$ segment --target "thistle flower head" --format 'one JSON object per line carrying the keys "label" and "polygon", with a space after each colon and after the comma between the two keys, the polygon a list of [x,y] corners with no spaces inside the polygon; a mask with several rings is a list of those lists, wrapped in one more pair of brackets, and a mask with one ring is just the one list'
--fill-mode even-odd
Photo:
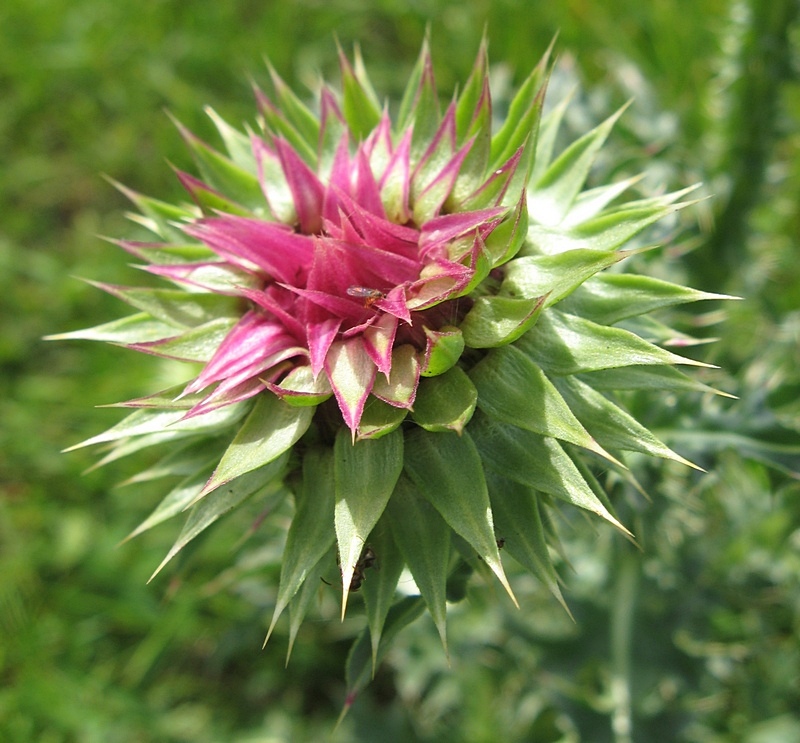
{"label": "thistle flower head", "polygon": [[[369,395],[399,409],[412,410],[421,375],[440,373],[456,361],[457,329],[471,305],[470,294],[494,266],[511,257],[507,237],[501,255],[493,255],[486,242],[504,222],[521,234],[524,176],[510,190],[531,132],[516,137],[491,161],[488,133],[490,102],[485,79],[477,68],[472,86],[482,85],[473,111],[452,102],[440,116],[429,57],[425,52],[418,66],[418,86],[395,130],[385,109],[380,110],[370,89],[343,57],[344,98],[340,106],[330,89],[321,91],[319,123],[294,99],[273,72],[278,99],[290,104],[284,113],[261,91],[256,91],[263,118],[262,131],[247,138],[224,128],[242,162],[227,162],[227,178],[235,182],[235,194],[226,196],[218,173],[209,173],[211,185],[183,172],[178,175],[203,214],[178,225],[184,236],[208,249],[208,256],[193,262],[150,264],[149,270],[185,287],[214,292],[221,288],[202,277],[228,275],[225,295],[239,297],[247,308],[183,395],[205,394],[187,411],[190,418],[268,391],[293,404],[315,404],[333,393],[343,420],[354,435],[369,436],[371,430],[359,428]],[[203,143],[184,130],[185,137],[204,165],[222,167],[223,162]],[[155,354],[172,343],[167,339],[139,346]],[[128,242],[122,245],[141,255],[144,246]]]}
{"label": "thistle flower head", "polygon": [[[154,354],[203,364],[198,375],[178,387],[124,404],[138,409],[118,425],[84,443],[110,443],[107,461],[156,443],[177,445],[158,472],[192,474],[174,488],[135,534],[189,508],[188,522],[163,564],[218,517],[251,496],[278,502],[291,490],[294,500],[272,625],[290,603],[301,620],[322,575],[340,565],[343,614],[349,593],[364,585],[374,662],[385,625],[401,626],[427,606],[444,640],[445,600],[459,593],[460,565],[488,567],[514,598],[501,561],[499,545],[561,598],[547,543],[556,538],[546,512],[559,501],[590,511],[623,530],[592,466],[596,461],[626,479],[625,451],[685,462],[626,412],[616,393],[630,389],[708,389],[676,369],[677,364],[703,365],[652,343],[684,345],[690,340],[645,315],[677,304],[716,296],[655,280],[606,270],[647,247],[621,248],[646,227],[680,207],[680,193],[619,203],[636,179],[585,190],[586,175],[621,111],[553,156],[563,105],[541,118],[548,67],[547,55],[511,100],[506,121],[494,131],[485,46],[461,94],[441,108],[428,50],[424,47],[395,117],[378,100],[357,56],[353,65],[342,55],[340,96],[323,86],[315,114],[273,73],[273,97],[258,90],[259,130],[241,133],[210,111],[227,151],[222,154],[181,127],[201,174],[177,173],[194,205],[172,206],[125,189],[157,241],[119,243],[175,288],[147,289],[101,285],[138,309],[130,318],[60,336],[109,340]],[[404,565],[413,575],[422,597],[395,602],[395,588]],[[377,559],[382,570],[366,578]]]}

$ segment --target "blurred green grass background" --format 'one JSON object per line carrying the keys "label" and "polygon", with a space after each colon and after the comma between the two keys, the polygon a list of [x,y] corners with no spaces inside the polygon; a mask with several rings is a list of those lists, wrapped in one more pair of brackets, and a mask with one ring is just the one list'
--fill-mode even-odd
{"label": "blurred green grass background", "polygon": [[[632,557],[609,534],[575,534],[569,546],[575,572],[565,576],[576,625],[533,588],[524,611],[515,614],[484,589],[453,611],[450,670],[432,628],[423,621],[408,630],[338,734],[341,741],[682,741],[767,743],[800,740],[800,511],[798,500],[800,281],[800,112],[798,3],[791,1],[537,1],[331,0],[109,3],[102,0],[7,0],[0,8],[0,661],[0,742],[299,741],[328,739],[344,697],[342,669],[354,626],[323,620],[302,630],[288,670],[284,670],[285,634],[259,653],[277,569],[227,571],[247,515],[220,524],[197,552],[149,586],[145,583],[176,535],[174,523],[118,547],[159,496],[148,484],[116,488],[130,472],[125,464],[83,473],[95,461],[91,452],[59,452],[117,421],[116,411],[92,407],[148,393],[170,369],[122,349],[41,341],[42,337],[121,316],[116,301],[72,277],[127,283],[136,280],[125,255],[97,237],[130,235],[126,200],[102,178],[104,173],[141,192],[169,200],[181,194],[169,164],[191,169],[189,157],[165,110],[202,136],[214,137],[201,107],[209,104],[234,124],[254,119],[249,79],[266,82],[265,56],[295,89],[337,75],[336,37],[346,51],[358,42],[378,91],[397,98],[429,26],[439,89],[448,91],[466,78],[485,28],[492,61],[519,82],[558,32],[557,49],[587,91],[577,110],[600,119],[632,95],[636,96],[617,142],[619,157],[646,158],[668,188],[703,180],[714,198],[696,207],[692,253],[677,249],[653,269],[703,289],[738,294],[745,300],[728,308],[710,359],[728,371],[721,384],[742,398],[737,402],[692,402],[677,415],[653,412],[681,452],[699,457],[711,474],[702,477],[668,468],[650,477],[658,500],[643,514],[643,551]],[[618,627],[627,627],[634,732],[629,736],[607,691]],[[607,596],[636,585],[636,599],[611,603]]]}

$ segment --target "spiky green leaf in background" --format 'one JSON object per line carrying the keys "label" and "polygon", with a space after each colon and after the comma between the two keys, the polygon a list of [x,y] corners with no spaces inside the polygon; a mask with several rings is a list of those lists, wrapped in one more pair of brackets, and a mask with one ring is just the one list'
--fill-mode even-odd
{"label": "spiky green leaf in background", "polygon": [[[565,504],[585,509],[632,538],[602,486],[603,472],[635,481],[625,462],[627,451],[691,465],[634,418],[623,405],[627,389],[710,389],[676,367],[708,365],[662,348],[692,341],[649,318],[651,311],[718,296],[623,272],[627,258],[658,247],[640,239],[644,229],[688,204],[684,192],[624,199],[637,179],[587,188],[587,177],[622,110],[556,153],[563,105],[542,114],[551,63],[548,52],[510,102],[505,123],[494,123],[485,44],[466,85],[448,106],[441,103],[427,46],[423,48],[395,118],[376,95],[358,55],[353,65],[342,55],[342,90],[322,86],[315,108],[308,108],[271,69],[274,96],[257,91],[258,127],[241,132],[210,111],[225,149],[218,151],[178,125],[197,162],[199,174],[177,173],[193,203],[172,206],[127,190],[153,240],[117,242],[171,288],[99,286],[136,308],[130,318],[54,337],[101,340],[202,367],[187,383],[123,404],[136,409],[127,419],[82,445],[106,443],[105,462],[151,446],[174,446],[154,471],[186,477],[135,533],[189,508],[187,524],[158,570],[224,513],[253,496],[272,502],[292,491],[295,503],[270,631],[289,606],[293,637],[324,572],[337,571],[344,616],[348,595],[364,586],[370,637],[359,646],[374,666],[389,637],[426,605],[446,646],[445,609],[465,571],[494,575],[516,603],[502,557],[513,557],[563,601],[549,549],[559,543],[551,513]],[[396,589],[405,565],[422,595],[412,606]],[[363,683],[368,662],[355,658],[352,691]]]}

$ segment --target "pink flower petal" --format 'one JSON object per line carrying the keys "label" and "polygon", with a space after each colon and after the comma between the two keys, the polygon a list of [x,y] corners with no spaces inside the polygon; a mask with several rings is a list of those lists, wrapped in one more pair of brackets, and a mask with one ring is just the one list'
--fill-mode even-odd
{"label": "pink flower petal", "polygon": [[362,339],[357,337],[344,341],[337,341],[330,346],[325,363],[325,369],[346,425],[350,428],[354,437],[361,417],[366,400],[373,387],[377,370],[375,365],[366,351]]}
{"label": "pink flower petal", "polygon": [[314,173],[299,156],[286,140],[276,137],[275,146],[285,177],[293,196],[301,231],[306,234],[314,234],[319,231],[322,223],[322,210],[325,188]]}
{"label": "pink flower petal", "polygon": [[275,219],[282,223],[291,224],[295,222],[297,217],[293,196],[283,172],[277,153],[263,139],[251,134],[251,145],[256,161],[260,186],[271,213]]}
{"label": "pink flower petal", "polygon": [[447,261],[436,261],[427,265],[423,276],[407,288],[407,305],[411,311],[418,311],[431,307],[456,295],[468,285],[473,275],[474,271],[460,264]]}
{"label": "pink flower petal", "polygon": [[472,232],[483,224],[494,220],[507,213],[508,209],[504,207],[495,207],[478,211],[441,215],[430,220],[421,226],[420,248],[423,252],[431,246],[449,242]]}
{"label": "pink flower petal", "polygon": [[264,369],[264,362],[283,352],[293,348],[291,355],[296,355],[301,352],[296,346],[296,341],[286,333],[282,325],[267,319],[255,312],[250,311],[234,326],[217,349],[214,355],[196,379],[186,387],[184,394],[196,392],[212,384],[241,374],[253,376]]}
{"label": "pink flower petal", "polygon": [[378,370],[388,378],[392,365],[392,350],[398,324],[398,318],[390,314],[383,314],[363,332],[366,351],[375,364]]}
{"label": "pink flower petal", "polygon": [[342,320],[335,318],[326,318],[315,322],[307,321],[307,334],[310,362],[314,377],[317,377],[324,366],[325,360],[329,350],[338,333]]}
{"label": "pink flower petal", "polygon": [[346,219],[355,229],[365,246],[374,246],[404,259],[409,269],[418,269],[419,263],[418,253],[419,231],[400,225],[396,225],[362,208],[358,202],[342,194],[341,200]]}
{"label": "pink flower petal", "polygon": [[341,296],[322,291],[303,289],[282,284],[286,289],[295,293],[300,297],[327,311],[328,313],[336,316],[340,319],[348,319],[356,322],[363,314],[362,308],[357,301],[349,297],[343,291]]}
{"label": "pink flower petal", "polygon": [[253,266],[264,271],[277,280],[287,282],[296,282],[309,263],[313,252],[313,240],[306,236],[296,234],[284,225],[250,218],[226,216],[217,218],[205,219],[183,228],[186,233],[202,241],[221,256],[245,267]]}
{"label": "pink flower petal", "polygon": [[242,289],[239,293],[254,302],[274,316],[292,335],[299,339],[306,337],[303,323],[293,314],[292,310],[296,310],[293,302],[282,302],[278,292],[282,292],[294,299],[292,295],[277,284],[271,284],[263,290]]}
{"label": "pink flower petal", "polygon": [[396,287],[387,293],[386,297],[375,304],[375,305],[385,312],[390,314],[407,323],[411,324],[411,317],[406,294],[406,287],[401,285]]}
{"label": "pink flower petal", "polygon": [[381,218],[385,218],[385,213],[380,195],[380,190],[374,176],[367,157],[363,147],[359,147],[356,157],[354,197],[357,203],[364,209]]}
{"label": "pink flower petal", "polygon": [[351,189],[351,159],[349,153],[349,137],[346,129],[342,135],[334,157],[323,203],[323,216],[325,220],[335,224],[339,221],[340,202],[339,193],[349,193]]}
{"label": "pink flower petal", "polygon": [[257,394],[265,389],[265,385],[259,378],[252,378],[243,383],[222,392],[217,389],[188,411],[181,420],[184,420],[208,413],[228,405],[245,400]]}

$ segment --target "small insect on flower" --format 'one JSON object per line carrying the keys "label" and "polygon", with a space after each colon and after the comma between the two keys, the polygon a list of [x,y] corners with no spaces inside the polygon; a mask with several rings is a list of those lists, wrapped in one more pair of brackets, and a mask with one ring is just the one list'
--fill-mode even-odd
{"label": "small insect on flower", "polygon": [[367,308],[371,307],[376,301],[385,298],[386,295],[378,289],[355,285],[347,288],[346,292],[348,296],[362,298],[364,301],[364,307]]}

